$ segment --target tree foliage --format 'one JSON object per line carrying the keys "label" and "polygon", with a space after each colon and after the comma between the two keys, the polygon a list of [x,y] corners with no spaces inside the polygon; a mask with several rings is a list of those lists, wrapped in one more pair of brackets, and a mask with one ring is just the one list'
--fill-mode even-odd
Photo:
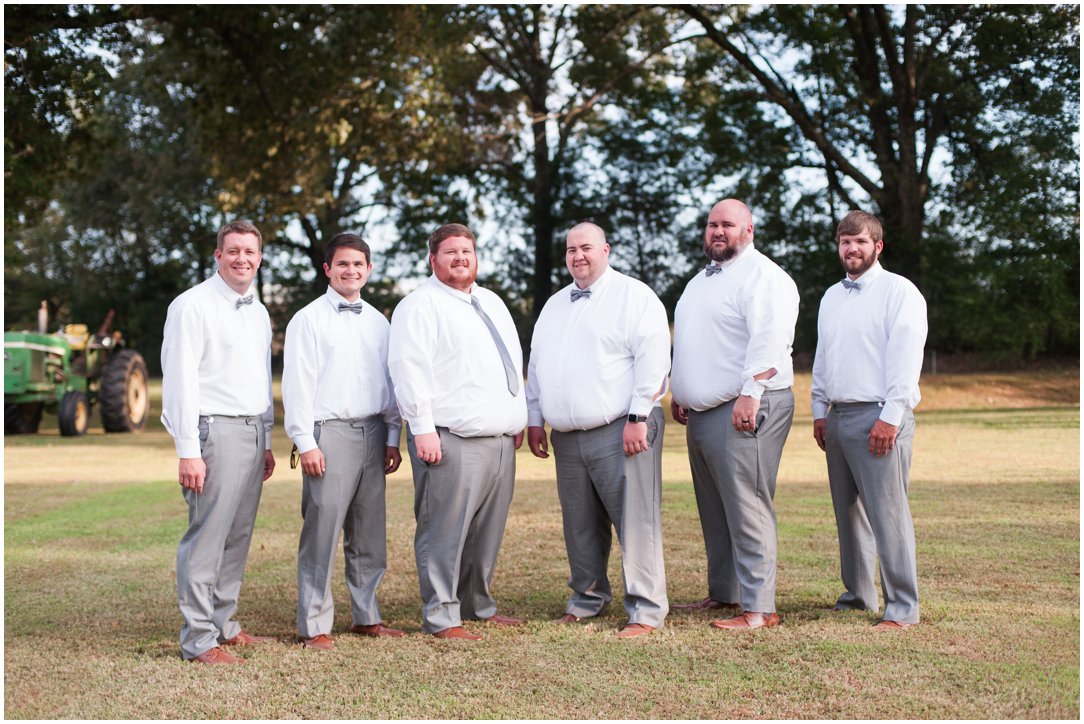
{"label": "tree foliage", "polygon": [[681,6],[531,5],[469,6],[20,6],[5,8],[5,304],[10,325],[27,322],[41,298],[66,320],[93,322],[111,306],[138,344],[156,346],[166,303],[181,289],[210,273],[214,227],[237,215],[254,219],[266,233],[262,287],[282,329],[291,312],[323,287],[322,248],[338,230],[361,231],[382,251],[370,293],[387,310],[395,305],[398,281],[425,273],[424,239],[439,222],[464,221],[480,231],[486,280],[510,301],[525,338],[542,305],[563,277],[563,231],[587,218],[606,229],[617,267],[645,280],[672,306],[693,269],[703,264],[701,233],[706,209],[725,195],[743,198],[755,212],[757,244],[790,271],[803,294],[796,349],[813,349],[819,296],[840,274],[833,243],[834,222],[850,207],[875,211],[886,221],[885,265],[917,281],[930,303],[930,346],[943,351],[978,350],[1014,357],[1079,350],[1079,10],[1078,6],[850,5]]}

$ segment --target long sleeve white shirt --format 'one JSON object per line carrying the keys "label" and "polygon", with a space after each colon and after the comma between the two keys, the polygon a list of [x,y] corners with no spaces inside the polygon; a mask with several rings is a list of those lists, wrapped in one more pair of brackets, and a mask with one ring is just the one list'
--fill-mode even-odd
{"label": "long sleeve white shirt", "polygon": [[[675,309],[674,356],[671,378],[673,398],[680,406],[698,411],[712,409],[743,394],[758,398],[766,391],[793,387],[792,347],[800,297],[795,283],[781,268],[749,244],[734,258],[720,265],[720,271],[709,277],[701,270],[688,283]],[[777,374],[756,383],[753,377],[774,368]]]}
{"label": "long sleeve white shirt", "polygon": [[360,419],[379,416],[387,425],[387,446],[399,447],[401,422],[387,368],[390,324],[380,312],[362,299],[362,312],[339,311],[339,304],[348,301],[329,287],[326,294],[296,313],[288,325],[286,333],[282,385],[286,432],[302,454],[318,447],[313,432],[316,421]]}
{"label": "long sleeve white shirt", "polygon": [[860,290],[846,290],[841,282],[829,287],[822,300],[818,317],[818,339],[812,378],[812,406],[814,419],[825,418],[831,404],[850,402],[878,402],[884,404],[879,419],[898,427],[906,411],[914,408],[920,400],[919,381],[927,332],[926,303],[918,289],[906,278],[884,270],[878,262],[857,280],[862,286]]}
{"label": "long sleeve white shirt", "polygon": [[503,360],[489,329],[472,306],[472,296],[477,299],[497,330],[507,349],[518,377],[522,381],[522,350],[514,323],[505,305],[496,294],[475,284],[470,295],[454,289],[432,276],[397,305],[392,317],[388,365],[400,411],[414,436],[429,433],[442,426],[461,437],[473,437],[521,434],[526,424],[526,406],[522,382],[514,396],[509,392]]}
{"label": "long sleeve white shirt", "polygon": [[268,450],[274,414],[271,382],[270,359],[271,330],[269,316],[264,306],[254,297],[252,303],[238,307],[236,303],[242,297],[253,293],[252,288],[244,295],[239,295],[217,274],[179,296],[168,307],[161,353],[163,376],[163,424],[174,440],[178,458],[197,458],[201,455],[198,428],[200,415],[262,416]]}
{"label": "long sleeve white shirt", "polygon": [[669,366],[670,333],[664,306],[649,286],[609,268],[590,287],[591,295],[572,302],[570,296],[573,285],[563,288],[548,300],[536,325],[532,340],[527,387],[528,425],[540,427],[545,422],[557,431],[590,430],[630,414],[647,415],[665,392]]}

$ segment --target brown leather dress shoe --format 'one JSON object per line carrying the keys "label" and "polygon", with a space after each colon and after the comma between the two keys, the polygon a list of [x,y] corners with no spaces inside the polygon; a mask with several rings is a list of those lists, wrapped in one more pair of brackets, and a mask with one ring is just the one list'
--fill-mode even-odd
{"label": "brown leather dress shoe", "polygon": [[459,626],[455,626],[435,632],[431,635],[436,638],[441,639],[458,639],[474,641],[482,640],[483,637],[472,633],[468,631],[464,628]]}
{"label": "brown leather dress shoe", "polygon": [[563,624],[569,624],[582,622],[585,619],[574,615],[570,613],[567,613],[554,620],[554,623]]}
{"label": "brown leather dress shoe", "polygon": [[500,626],[518,626],[524,624],[526,620],[499,614],[494,614],[493,616],[481,620],[488,623]]}
{"label": "brown leather dress shoe", "polygon": [[351,625],[350,632],[361,635],[375,637],[401,637],[406,635],[404,631],[388,627],[381,622],[373,625]]}
{"label": "brown leather dress shoe", "polygon": [[309,648],[319,650],[330,650],[334,649],[334,641],[328,634],[320,634],[314,637],[303,639],[302,644],[303,648]]}
{"label": "brown leather dress shoe", "polygon": [[218,647],[213,647],[190,660],[206,664],[237,664],[242,663],[245,659],[233,655]]}
{"label": "brown leather dress shoe", "polygon": [[657,629],[646,624],[632,623],[627,623],[617,634],[617,638],[631,638],[651,634]]}
{"label": "brown leather dress shoe", "polygon": [[781,624],[781,619],[777,613],[772,613],[768,615],[756,612],[744,612],[738,616],[728,619],[712,621],[710,625],[716,628],[726,630],[749,630],[767,627],[773,627]]}
{"label": "brown leather dress shoe", "polygon": [[234,637],[224,641],[219,644],[221,646],[232,646],[253,644],[274,642],[276,639],[273,637],[251,635],[243,631],[241,631]]}
{"label": "brown leather dress shoe", "polygon": [[906,623],[888,620],[882,620],[873,626],[873,630],[878,631],[901,630],[918,625],[917,623]]}
{"label": "brown leather dress shoe", "polygon": [[698,602],[682,604],[676,604],[672,607],[674,610],[693,611],[721,609],[725,609],[740,610],[740,604],[736,603],[727,603],[718,601],[710,597],[710,596]]}

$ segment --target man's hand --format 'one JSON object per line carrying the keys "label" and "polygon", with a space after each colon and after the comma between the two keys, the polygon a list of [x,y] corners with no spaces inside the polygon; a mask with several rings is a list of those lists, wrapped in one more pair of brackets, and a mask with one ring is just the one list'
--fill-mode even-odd
{"label": "man's hand", "polygon": [[325,458],[321,450],[318,447],[301,454],[300,459],[301,467],[305,475],[312,477],[322,477],[326,470],[326,463]]}
{"label": "man's hand", "polygon": [[402,457],[398,447],[390,446],[386,446],[385,465],[385,473],[388,474],[394,473],[401,465]]}
{"label": "man's hand", "polygon": [[276,464],[273,453],[270,449],[265,451],[265,459],[263,480],[265,481],[272,476]]}
{"label": "man's hand", "polygon": [[672,400],[671,405],[672,418],[679,424],[686,425],[688,420],[688,411]]}
{"label": "man's hand", "polygon": [[825,442],[826,422],[826,418],[820,418],[813,421],[813,435],[818,445],[822,451],[826,451]]}
{"label": "man's hand", "polygon": [[442,458],[441,445],[439,434],[435,432],[418,435],[414,437],[416,453],[419,459],[424,462],[431,465],[439,464]]}
{"label": "man's hand", "polygon": [[878,419],[871,430],[869,436],[870,442],[869,449],[871,453],[879,457],[885,456],[894,448],[898,427],[884,422],[883,420]]}
{"label": "man's hand", "polygon": [[732,419],[732,423],[735,429],[740,432],[755,432],[756,428],[756,418],[759,408],[760,400],[746,395],[741,395],[737,399],[734,405]]}
{"label": "man's hand", "polygon": [[528,426],[527,433],[528,444],[531,451],[536,457],[545,459],[549,457],[547,436],[546,436],[544,427],[540,426]]}
{"label": "man's hand", "polygon": [[524,439],[524,433],[520,432],[514,436],[514,449],[518,451],[521,447]]}
{"label": "man's hand", "polygon": [[640,423],[626,423],[623,433],[623,441],[624,451],[627,456],[633,456],[641,452],[647,451],[649,447],[647,440],[647,425],[645,421]]}
{"label": "man's hand", "polygon": [[193,491],[197,494],[201,494],[203,489],[206,476],[206,465],[202,458],[179,458],[179,484],[183,487]]}

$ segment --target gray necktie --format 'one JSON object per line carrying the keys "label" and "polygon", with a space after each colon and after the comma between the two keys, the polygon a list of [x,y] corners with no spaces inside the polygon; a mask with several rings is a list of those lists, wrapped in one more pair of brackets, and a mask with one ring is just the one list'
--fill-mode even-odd
{"label": "gray necktie", "polygon": [[842,279],[842,283],[846,290],[852,290],[861,291],[862,283],[853,281],[847,278]]}
{"label": "gray necktie", "polygon": [[581,290],[575,287],[571,291],[571,302],[575,302],[582,297],[590,298],[591,293],[591,289],[585,289]]}
{"label": "gray necktie", "polygon": [[339,312],[348,311],[358,314],[362,313],[363,306],[360,301],[356,303],[351,303],[339,302],[338,309]]}
{"label": "gray necktie", "polygon": [[721,272],[722,270],[721,266],[714,264],[710,264],[704,268],[706,277],[710,277]]}
{"label": "gray necktie", "polygon": [[508,391],[514,396],[518,394],[520,387],[520,380],[512,361],[511,357],[505,344],[491,320],[482,308],[477,298],[472,296],[471,304],[486,325],[499,351],[505,370]]}
{"label": "gray necktie", "polygon": [[235,309],[240,309],[241,306],[246,305],[251,305],[253,302],[253,295],[249,294],[251,295],[244,296],[237,299],[235,305]]}

